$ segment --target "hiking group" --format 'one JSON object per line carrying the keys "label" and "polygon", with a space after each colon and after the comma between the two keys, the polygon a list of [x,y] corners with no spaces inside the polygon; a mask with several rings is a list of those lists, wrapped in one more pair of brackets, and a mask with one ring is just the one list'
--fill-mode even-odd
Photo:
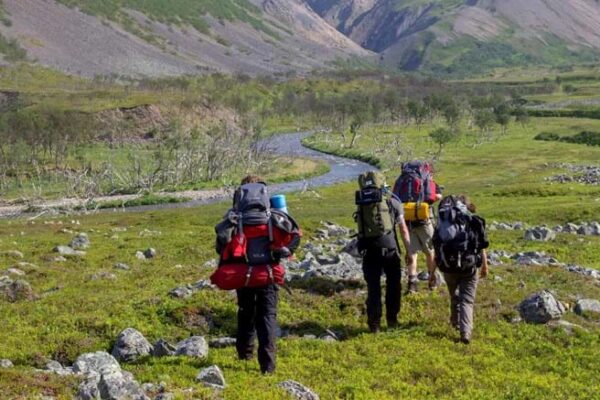
{"label": "hiking group", "polygon": [[[487,275],[487,259],[485,251],[489,244],[485,230],[485,220],[475,214],[476,206],[464,195],[442,197],[441,188],[435,183],[430,163],[414,161],[404,164],[400,175],[391,191],[382,173],[373,170],[358,176],[359,189],[355,193],[356,211],[353,215],[357,225],[356,246],[362,257],[362,268],[367,287],[366,311],[369,330],[374,333],[380,331],[383,312],[381,277],[386,276],[385,315],[388,329],[397,327],[401,303],[402,252],[400,241],[404,248],[408,274],[408,295],[418,292],[417,265],[418,252],[424,254],[427,266],[429,290],[435,290],[441,283],[436,280],[436,268],[442,272],[450,295],[450,322],[460,333],[460,341],[466,344],[470,343],[473,326],[473,312],[478,279]],[[238,303],[236,347],[239,359],[246,360],[253,358],[256,337],[258,339],[258,360],[262,373],[272,373],[276,366],[276,343],[278,295],[279,287],[285,285],[285,269],[280,261],[292,256],[300,244],[301,231],[295,220],[289,215],[284,196],[270,196],[265,182],[257,175],[244,178],[234,195],[233,204],[216,228],[216,250],[220,257],[218,267],[210,278],[213,283],[223,290],[236,290]],[[439,201],[436,220],[432,205]]]}

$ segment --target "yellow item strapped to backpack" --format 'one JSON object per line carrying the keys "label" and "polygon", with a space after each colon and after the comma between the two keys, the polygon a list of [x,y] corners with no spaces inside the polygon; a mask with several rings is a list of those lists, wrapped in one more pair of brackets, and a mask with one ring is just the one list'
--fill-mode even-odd
{"label": "yellow item strapped to backpack", "polygon": [[404,216],[405,220],[410,222],[415,221],[426,220],[430,219],[431,215],[430,210],[430,204],[423,202],[419,203],[411,202],[403,203],[404,211]]}

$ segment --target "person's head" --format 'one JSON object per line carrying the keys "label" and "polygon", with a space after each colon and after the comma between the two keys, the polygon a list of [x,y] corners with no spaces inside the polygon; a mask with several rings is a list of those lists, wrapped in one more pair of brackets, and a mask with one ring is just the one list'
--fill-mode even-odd
{"label": "person's head", "polygon": [[266,184],[266,183],[263,178],[257,175],[247,175],[247,176],[243,178],[240,184],[241,185],[243,185],[253,183],[262,183]]}
{"label": "person's head", "polygon": [[471,201],[469,197],[463,194],[457,196],[457,199],[463,203],[471,213],[476,213],[476,211],[477,209],[475,204]]}

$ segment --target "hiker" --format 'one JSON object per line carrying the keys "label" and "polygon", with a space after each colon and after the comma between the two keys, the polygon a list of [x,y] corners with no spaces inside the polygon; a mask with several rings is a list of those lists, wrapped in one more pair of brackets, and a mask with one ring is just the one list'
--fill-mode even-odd
{"label": "hiker", "polygon": [[240,360],[249,360],[253,358],[255,337],[258,337],[258,360],[262,374],[273,373],[276,367],[276,340],[278,295],[279,285],[284,285],[285,270],[280,261],[291,256],[299,245],[301,233],[297,223],[285,212],[271,207],[266,183],[260,177],[251,175],[243,179],[240,187],[236,190],[232,207],[215,229],[217,234],[216,249],[220,256],[219,266],[210,280],[221,289],[236,290],[238,300],[236,349]]}
{"label": "hiker", "polygon": [[383,272],[386,276],[386,289],[385,300],[387,328],[397,328],[401,301],[401,252],[398,242],[396,229],[398,225],[405,249],[409,249],[409,233],[404,221],[402,204],[391,192],[386,184],[384,175],[378,172],[371,171],[360,175],[358,179],[360,190],[356,192],[355,199],[357,210],[354,216],[358,226],[358,248],[363,256],[363,272],[368,291],[366,303],[369,330],[374,333],[379,332],[382,314],[381,289],[381,276]]}
{"label": "hiker", "polygon": [[438,214],[438,223],[435,230],[433,241],[436,253],[436,265],[444,274],[450,297],[450,324],[460,331],[460,341],[465,344],[470,344],[473,327],[473,319],[474,305],[478,280],[477,269],[480,269],[479,278],[485,278],[488,273],[488,267],[486,249],[489,245],[485,228],[485,220],[475,214],[476,206],[465,195],[445,197],[440,203]]}
{"label": "hiker", "polygon": [[418,289],[417,264],[418,253],[422,252],[425,256],[427,268],[429,273],[428,289],[434,289],[437,285],[435,274],[435,257],[432,240],[434,229],[432,220],[433,218],[432,205],[442,197],[440,187],[434,182],[432,166],[426,162],[416,160],[403,164],[401,174],[395,182],[393,193],[397,196],[403,204],[406,223],[408,227],[410,236],[410,246],[405,257],[408,273],[408,294],[416,293]]}

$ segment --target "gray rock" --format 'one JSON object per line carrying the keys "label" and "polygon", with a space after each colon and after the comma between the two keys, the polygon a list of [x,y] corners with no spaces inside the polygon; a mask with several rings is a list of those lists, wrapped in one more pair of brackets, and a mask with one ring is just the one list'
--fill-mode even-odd
{"label": "gray rock", "polygon": [[594,230],[592,226],[587,225],[583,225],[577,230],[577,234],[582,235],[589,236],[594,235]]}
{"label": "gray rock", "polygon": [[526,322],[533,323],[544,324],[555,319],[559,319],[565,311],[565,307],[557,300],[551,292],[545,290],[543,291],[532,295],[523,301],[519,306],[519,311],[521,316]]}
{"label": "gray rock", "polygon": [[94,373],[98,375],[111,373],[121,371],[121,368],[117,360],[111,355],[106,352],[100,351],[99,352],[82,354],[76,360],[73,366],[73,372],[80,374],[90,374]]}
{"label": "gray rock", "polygon": [[74,373],[72,368],[66,368],[61,364],[59,362],[55,361],[51,360],[53,361],[49,361],[46,365],[46,370],[61,376],[66,376],[73,375]]}
{"label": "gray rock", "polygon": [[220,338],[215,338],[210,340],[209,343],[209,347],[212,348],[223,348],[235,346],[236,342],[236,339],[232,337],[222,337]]}
{"label": "gray rock", "polygon": [[176,354],[176,347],[172,345],[165,340],[164,339],[160,339],[154,344],[153,348],[152,355],[156,357],[173,356]]}
{"label": "gray rock", "polygon": [[210,387],[217,389],[225,389],[226,385],[225,379],[222,372],[218,366],[212,365],[200,371],[200,372],[196,378],[196,381],[204,384],[205,386]]}
{"label": "gray rock", "polygon": [[563,228],[563,232],[567,233],[571,233],[575,234],[579,230],[579,226],[575,224],[571,223],[567,223]]}
{"label": "gray rock", "polygon": [[171,290],[168,294],[170,297],[184,299],[188,298],[192,296],[194,292],[187,286],[180,286]]}
{"label": "gray rock", "polygon": [[91,244],[91,243],[87,234],[85,233],[79,233],[73,238],[69,244],[69,247],[76,250],[85,250],[89,248]]}
{"label": "gray rock", "polygon": [[2,253],[3,256],[7,257],[20,259],[24,258],[24,254],[21,252],[17,250],[10,250]]}
{"label": "gray rock", "polygon": [[81,400],[96,400],[100,399],[100,392],[98,388],[99,378],[99,374],[92,374],[79,385],[76,399]]}
{"label": "gray rock", "polygon": [[574,324],[567,321],[561,320],[553,320],[547,323],[548,326],[554,329],[561,329],[568,334],[572,334],[576,329],[583,329],[580,325]]}
{"label": "gray rock", "polygon": [[175,398],[174,394],[170,393],[161,393],[155,397],[155,400],[174,400]]}
{"label": "gray rock", "polygon": [[116,263],[113,267],[114,269],[128,271],[126,270],[130,270],[130,266],[128,264],[122,263]]}
{"label": "gray rock", "polygon": [[148,399],[141,387],[130,373],[121,370],[120,365],[114,357],[105,352],[98,352],[84,354],[78,357],[73,367],[74,372],[85,375],[85,380],[80,384],[77,399],[97,399],[118,400],[122,399],[143,400]]}
{"label": "gray rock", "polygon": [[81,257],[86,255],[86,252],[82,251],[76,250],[68,246],[56,246],[53,250],[54,252],[58,253],[62,256],[73,257]]}
{"label": "gray rock", "polygon": [[190,286],[193,291],[198,291],[206,289],[212,289],[210,290],[217,288],[209,281],[211,280],[204,279],[200,280]]}
{"label": "gray rock", "polygon": [[98,387],[101,399],[114,400],[128,399],[135,400],[150,400],[148,398],[140,386],[135,380],[131,374],[125,371],[121,371],[117,373],[107,374],[101,375],[98,383]]}
{"label": "gray rock", "polygon": [[574,310],[576,314],[581,315],[589,313],[600,313],[600,301],[595,299],[582,299],[577,301],[576,305]]}
{"label": "gray rock", "polygon": [[317,262],[322,265],[328,265],[335,264],[340,262],[340,257],[336,255],[317,255],[316,258]]}
{"label": "gray rock", "polygon": [[146,260],[146,257],[142,251],[137,251],[135,255],[135,257],[139,260]]}
{"label": "gray rock", "polygon": [[116,280],[117,276],[113,273],[105,271],[100,271],[90,276],[90,280],[94,281],[101,280]]}
{"label": "gray rock", "polygon": [[21,279],[14,281],[7,277],[3,277],[4,279],[0,280],[0,294],[4,295],[7,301],[13,303],[15,302],[29,300],[27,301],[35,300],[37,297],[33,291],[30,284],[26,281]]}
{"label": "gray rock", "polygon": [[328,236],[331,237],[339,237],[348,236],[350,233],[350,229],[341,226],[331,222],[327,221],[328,222],[323,222],[322,224],[325,228]]}
{"label": "gray rock", "polygon": [[150,259],[156,257],[157,253],[157,251],[153,248],[147,248],[143,253],[146,259]]}
{"label": "gray rock", "polygon": [[320,400],[319,395],[315,393],[310,389],[303,385],[295,381],[291,380],[287,380],[278,384],[277,386],[287,391],[290,395],[296,399],[301,400]]}
{"label": "gray rock", "polygon": [[153,350],[152,346],[144,336],[140,332],[133,328],[127,328],[118,335],[116,342],[113,347],[112,354],[118,361],[131,362],[151,354]]}
{"label": "gray rock", "polygon": [[556,239],[556,233],[552,230],[546,227],[535,227],[537,228],[528,229],[525,233],[525,237],[524,235],[525,240],[530,241],[550,241]]}
{"label": "gray rock", "polygon": [[17,268],[10,268],[5,271],[6,276],[7,275],[21,276],[25,276],[26,274],[25,272]]}
{"label": "gray rock", "polygon": [[212,269],[216,269],[218,265],[218,260],[216,259],[211,259],[203,264],[203,268]]}
{"label": "gray rock", "polygon": [[4,369],[13,368],[14,366],[12,362],[10,360],[6,359],[0,359],[0,369]]}
{"label": "gray rock", "polygon": [[198,336],[194,336],[184,340],[180,342],[176,345],[176,355],[180,356],[184,356],[201,358],[205,358],[208,354],[209,350],[208,345],[204,337]]}
{"label": "gray rock", "polygon": [[354,238],[348,244],[343,247],[342,251],[356,258],[361,258],[361,255],[358,249],[358,239]]}

